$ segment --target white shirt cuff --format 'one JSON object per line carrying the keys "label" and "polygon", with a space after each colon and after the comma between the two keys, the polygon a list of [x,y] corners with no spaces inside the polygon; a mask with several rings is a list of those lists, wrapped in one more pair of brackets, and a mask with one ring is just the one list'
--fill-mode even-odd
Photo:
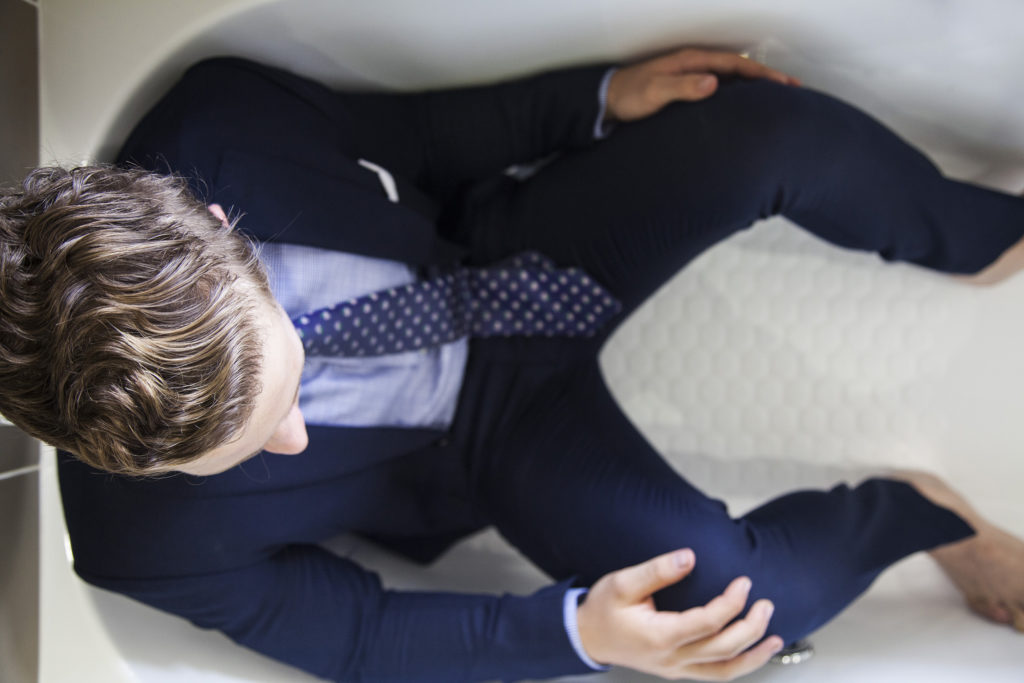
{"label": "white shirt cuff", "polygon": [[602,665],[591,659],[584,649],[579,635],[577,617],[577,610],[580,598],[587,593],[587,588],[573,588],[566,592],[563,604],[563,611],[565,630],[577,656],[590,668],[597,671],[608,671],[610,666]]}
{"label": "white shirt cuff", "polygon": [[613,67],[608,69],[603,77],[599,87],[598,96],[599,112],[594,127],[594,139],[601,140],[608,136],[614,128],[614,124],[604,121],[607,111],[607,102],[608,90],[611,78],[618,68]]}

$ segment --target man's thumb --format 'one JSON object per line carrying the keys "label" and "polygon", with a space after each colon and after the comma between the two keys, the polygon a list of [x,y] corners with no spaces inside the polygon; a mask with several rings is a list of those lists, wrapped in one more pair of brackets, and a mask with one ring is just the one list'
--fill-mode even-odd
{"label": "man's thumb", "polygon": [[678,77],[678,82],[676,90],[676,100],[693,101],[703,99],[714,93],[717,88],[718,82],[717,77],[709,73],[702,73],[698,74],[688,74]]}
{"label": "man's thumb", "polygon": [[680,580],[691,571],[695,563],[695,555],[691,549],[683,549],[661,555],[640,564],[625,568],[619,572],[616,583],[617,598],[629,604],[637,603],[647,599],[651,594]]}

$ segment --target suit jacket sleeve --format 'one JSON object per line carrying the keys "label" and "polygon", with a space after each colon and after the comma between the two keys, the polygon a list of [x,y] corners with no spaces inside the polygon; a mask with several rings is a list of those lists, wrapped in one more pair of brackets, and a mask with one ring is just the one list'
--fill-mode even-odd
{"label": "suit jacket sleeve", "polygon": [[469,595],[431,592],[403,592],[383,589],[377,576],[316,546],[298,545],[286,548],[265,561],[233,570],[181,578],[109,579],[84,575],[91,583],[120,592],[158,608],[185,617],[200,627],[221,630],[238,643],[327,679],[378,683],[416,681],[445,683],[501,679],[540,678],[591,671],[573,652],[562,623],[562,600],[568,583],[552,585],[530,596]]}
{"label": "suit jacket sleeve", "polygon": [[[189,178],[197,197],[226,203],[217,182],[227,155],[242,153],[288,169],[297,164],[327,179],[344,179],[350,166],[367,176],[374,175],[354,163],[361,158],[375,163],[414,185],[442,204],[456,198],[456,191],[474,182],[495,177],[510,165],[534,161],[564,150],[592,144],[599,110],[599,90],[608,66],[591,66],[559,70],[494,85],[412,93],[340,93],[289,72],[237,58],[207,59],[190,68],[181,80],[138,124],[117,157],[117,163],[133,162],[160,172],[175,171]],[[353,208],[335,207],[330,193],[320,192],[316,202],[305,195],[293,198],[279,185],[268,188],[268,180],[253,168],[246,188],[305,216],[318,208],[337,224],[337,216],[350,216]],[[295,218],[268,216],[250,204],[236,206],[259,220],[278,218],[283,226]],[[374,177],[371,192],[382,194]],[[378,213],[370,222],[386,219]]]}
{"label": "suit jacket sleeve", "polygon": [[608,64],[559,70],[493,85],[409,94],[382,93],[340,94],[342,105],[352,116],[357,129],[365,132],[359,148],[367,154],[387,150],[380,163],[402,169],[415,168],[415,180],[419,186],[443,199],[459,186],[497,174],[510,165],[534,161],[566,149],[592,144],[600,108],[599,89]]}

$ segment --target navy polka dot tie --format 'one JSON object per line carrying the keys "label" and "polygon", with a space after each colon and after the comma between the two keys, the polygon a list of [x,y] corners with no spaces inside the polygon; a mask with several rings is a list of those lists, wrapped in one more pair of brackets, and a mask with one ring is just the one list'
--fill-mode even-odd
{"label": "navy polka dot tie", "polygon": [[293,319],[308,356],[376,356],[441,345],[466,336],[591,336],[622,308],[620,303],[579,268],[557,269],[548,258],[533,252],[525,252],[497,265],[485,268],[462,268],[440,276],[376,292],[308,313]]}

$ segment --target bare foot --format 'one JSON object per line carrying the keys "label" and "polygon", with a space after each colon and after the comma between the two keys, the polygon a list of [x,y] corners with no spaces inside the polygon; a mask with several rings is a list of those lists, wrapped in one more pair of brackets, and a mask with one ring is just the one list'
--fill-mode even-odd
{"label": "bare foot", "polygon": [[1000,623],[1011,624],[1019,631],[1024,632],[1024,542],[990,524],[978,528],[978,536],[933,550],[931,554],[960,590],[970,608],[981,615]]}
{"label": "bare foot", "polygon": [[974,527],[977,533],[974,537],[935,549],[930,553],[959,589],[972,610],[996,622],[1013,625],[1018,631],[1024,632],[1024,542],[985,520],[961,497],[934,475],[920,472],[897,472],[890,476],[905,480],[933,502],[953,510]]}

